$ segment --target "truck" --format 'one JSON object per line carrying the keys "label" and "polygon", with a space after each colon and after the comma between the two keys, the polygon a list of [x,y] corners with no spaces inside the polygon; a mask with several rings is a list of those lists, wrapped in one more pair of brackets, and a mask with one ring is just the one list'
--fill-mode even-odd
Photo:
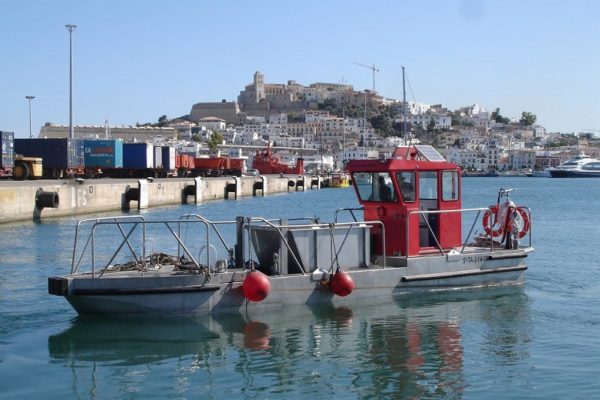
{"label": "truck", "polygon": [[[59,138],[49,138],[45,139],[14,139],[14,152],[28,158],[42,158],[43,162],[43,177],[54,179],[78,176],[83,175],[84,171],[84,143],[82,139]],[[17,162],[15,162],[15,167],[17,166]]]}
{"label": "truck", "polygon": [[191,172],[192,176],[205,176],[216,177],[224,175],[229,175],[240,176],[246,172],[246,168],[245,159],[239,158],[231,158],[226,156],[224,157],[204,157],[194,158],[194,164]]}
{"label": "truck", "polygon": [[43,173],[42,158],[36,157],[27,157],[20,154],[15,154],[14,149],[14,132],[0,131],[0,145],[1,149],[0,160],[0,177],[11,177],[16,180],[35,179],[41,178]]}

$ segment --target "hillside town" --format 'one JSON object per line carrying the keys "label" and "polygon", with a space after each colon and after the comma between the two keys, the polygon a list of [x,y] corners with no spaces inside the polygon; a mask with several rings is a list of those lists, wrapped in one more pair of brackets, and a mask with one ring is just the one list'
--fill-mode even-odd
{"label": "hillside town", "polygon": [[[518,119],[503,116],[498,107],[492,112],[475,103],[452,111],[441,104],[428,104],[384,98],[373,90],[356,90],[348,84],[318,82],[305,86],[291,80],[286,83],[265,83],[264,75],[257,71],[253,76],[253,80],[240,91],[236,101],[204,102],[193,104],[188,115],[171,119],[164,115],[155,123],[138,123],[132,126],[74,126],[75,137],[121,139],[127,142],[147,142],[173,145],[179,152],[189,154],[195,157],[225,152],[231,155],[252,158],[256,150],[270,146],[283,161],[292,162],[298,157],[304,157],[307,173],[342,170],[347,160],[389,157],[396,147],[411,144],[432,144],[450,161],[460,165],[466,174],[523,174],[557,165],[583,150],[590,156],[600,155],[600,142],[592,132],[573,134],[548,133],[533,113],[524,111]],[[39,138],[68,137],[69,127],[48,122],[40,129]]]}

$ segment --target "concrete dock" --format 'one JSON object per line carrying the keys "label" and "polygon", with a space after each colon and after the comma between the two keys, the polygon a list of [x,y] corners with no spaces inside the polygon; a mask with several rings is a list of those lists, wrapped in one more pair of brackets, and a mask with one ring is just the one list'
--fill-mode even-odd
{"label": "concrete dock", "polygon": [[238,197],[263,196],[274,193],[292,192],[319,189],[321,180],[315,177],[287,175],[258,176],[203,178],[130,179],[81,179],[22,181],[0,181],[0,223],[78,215],[120,210],[137,209],[173,204],[191,204],[220,199],[234,199]]}

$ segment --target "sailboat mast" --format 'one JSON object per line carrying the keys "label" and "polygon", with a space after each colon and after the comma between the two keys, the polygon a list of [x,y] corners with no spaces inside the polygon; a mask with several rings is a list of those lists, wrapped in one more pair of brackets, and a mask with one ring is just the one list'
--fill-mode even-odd
{"label": "sailboat mast", "polygon": [[403,94],[403,131],[405,143],[406,143],[407,136],[406,123],[406,100],[405,79],[405,68],[406,67],[402,66],[402,74]]}
{"label": "sailboat mast", "polygon": [[345,143],[346,139],[345,122],[345,107],[343,107],[342,112],[343,135],[342,140],[342,169],[345,170],[346,161],[345,158]]}

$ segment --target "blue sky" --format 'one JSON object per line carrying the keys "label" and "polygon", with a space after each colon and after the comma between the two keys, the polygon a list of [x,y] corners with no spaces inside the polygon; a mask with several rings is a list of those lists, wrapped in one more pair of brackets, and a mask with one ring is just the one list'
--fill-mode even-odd
{"label": "blue sky", "polygon": [[140,1],[59,1],[0,0],[0,47],[3,56],[0,71],[0,130],[13,131],[18,138],[29,134],[27,95],[37,96],[31,103],[34,135],[45,122],[69,125],[69,35],[64,24],[79,25],[74,34],[74,125],[103,125],[107,118],[113,126],[156,121],[164,113],[170,118],[188,114],[194,102],[234,100],[257,69],[264,74],[266,83],[284,83],[291,79],[303,84],[346,81],[358,90],[372,88],[372,72],[353,63],[374,64],[381,69],[376,76],[377,90],[386,97],[402,98],[401,66],[405,65],[412,92],[407,89],[407,99],[454,108],[476,103],[492,110],[499,107],[503,116],[518,118],[524,110],[534,113],[550,131],[573,132],[600,128],[600,23],[600,2],[592,0],[556,1],[483,1],[479,0],[413,1],[346,0],[232,1]]}

